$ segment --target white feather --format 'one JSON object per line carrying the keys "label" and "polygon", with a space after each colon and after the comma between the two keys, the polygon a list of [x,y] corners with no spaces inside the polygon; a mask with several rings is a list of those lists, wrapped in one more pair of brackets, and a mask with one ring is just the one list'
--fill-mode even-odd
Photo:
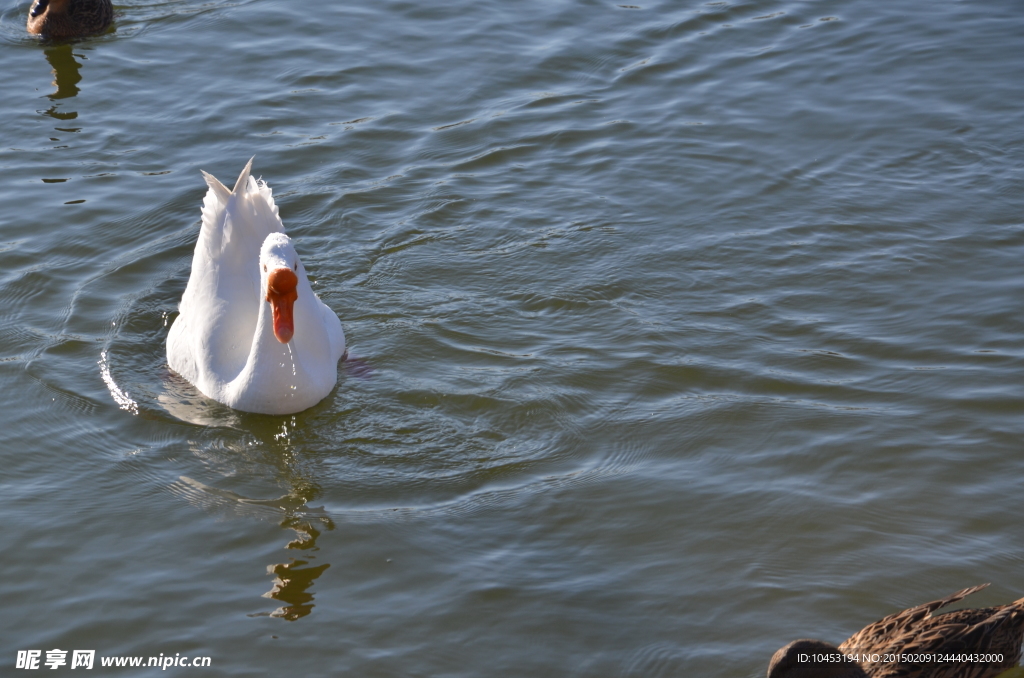
{"label": "white feather", "polygon": [[[337,381],[337,364],[346,347],[340,319],[312,291],[305,272],[280,219],[269,186],[250,177],[251,159],[230,191],[211,174],[203,173],[209,187],[202,208],[202,225],[194,255],[191,274],[167,340],[168,365],[207,396],[238,410],[268,414],[289,414],[309,408],[330,393]],[[266,301],[267,268],[272,271],[278,259],[296,267],[298,297],[294,304],[294,335],[286,345],[274,337],[270,303]]]}

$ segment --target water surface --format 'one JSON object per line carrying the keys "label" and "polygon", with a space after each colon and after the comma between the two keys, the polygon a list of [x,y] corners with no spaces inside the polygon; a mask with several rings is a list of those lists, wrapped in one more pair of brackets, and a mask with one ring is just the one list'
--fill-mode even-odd
{"label": "water surface", "polygon": [[[70,44],[44,44],[23,34],[26,1],[0,12],[0,203],[0,407],[7,443],[0,452],[4,621],[0,622],[0,663],[13,666],[18,649],[95,649],[98,656],[211,656],[211,668],[174,670],[197,675],[520,676],[759,676],[784,642],[811,635],[837,642],[882,615],[990,580],[975,606],[1024,596],[1024,527],[1019,519],[1024,425],[1024,193],[1024,16],[1013,2],[658,2],[633,5],[589,1],[326,4],[180,1],[119,4],[111,33]],[[318,406],[289,418],[242,414],[209,401],[167,369],[164,342],[189,273],[207,170],[229,184],[253,154],[322,299],[341,316],[355,361],[340,366],[338,388]]]}

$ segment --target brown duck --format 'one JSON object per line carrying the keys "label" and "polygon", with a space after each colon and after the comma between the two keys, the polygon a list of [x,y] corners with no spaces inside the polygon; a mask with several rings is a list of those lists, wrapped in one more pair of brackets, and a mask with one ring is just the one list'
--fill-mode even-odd
{"label": "brown duck", "polygon": [[[768,669],[768,678],[993,678],[1019,663],[1024,632],[1024,598],[1002,606],[979,609],[963,609],[932,616],[933,612],[988,586],[984,584],[962,590],[942,599],[924,604],[893,614],[865,627],[838,647],[818,640],[796,640],[775,652]],[[953,661],[928,661],[928,654],[961,655],[945,658]],[[962,655],[980,655],[968,660]],[[816,655],[823,661],[812,661]]]}
{"label": "brown duck", "polygon": [[105,31],[110,25],[113,18],[113,9],[111,0],[34,0],[27,21],[28,33],[41,35],[48,38],[72,38],[96,34]]}

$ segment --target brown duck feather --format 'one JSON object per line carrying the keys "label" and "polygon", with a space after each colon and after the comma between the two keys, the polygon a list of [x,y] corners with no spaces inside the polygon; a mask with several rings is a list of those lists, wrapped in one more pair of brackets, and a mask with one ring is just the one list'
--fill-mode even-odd
{"label": "brown duck feather", "polygon": [[[944,598],[898,612],[869,625],[851,637],[837,648],[821,641],[804,640],[794,641],[773,655],[767,678],[994,678],[1020,661],[1022,641],[1024,637],[1024,598],[1009,604],[990,608],[957,610],[932,616],[934,612],[989,586],[985,584],[964,589]],[[996,655],[996,657],[978,657],[986,661],[915,661],[923,658],[912,655]],[[800,655],[828,654],[833,659],[819,664],[798,660]],[[834,661],[843,657],[856,661]],[[878,654],[878,661],[871,660]]]}
{"label": "brown duck feather", "polygon": [[101,33],[109,27],[113,19],[113,8],[111,0],[34,0],[27,21],[28,33],[41,35],[45,37],[59,39],[79,37]]}

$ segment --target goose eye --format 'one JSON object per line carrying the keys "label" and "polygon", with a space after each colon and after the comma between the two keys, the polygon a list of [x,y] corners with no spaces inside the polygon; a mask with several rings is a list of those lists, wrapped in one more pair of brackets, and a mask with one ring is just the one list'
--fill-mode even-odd
{"label": "goose eye", "polygon": [[265,263],[263,266],[263,271],[265,272],[267,271],[267,267]]}
{"label": "goose eye", "polygon": [[297,271],[298,264],[297,260],[293,265],[293,270]]}

